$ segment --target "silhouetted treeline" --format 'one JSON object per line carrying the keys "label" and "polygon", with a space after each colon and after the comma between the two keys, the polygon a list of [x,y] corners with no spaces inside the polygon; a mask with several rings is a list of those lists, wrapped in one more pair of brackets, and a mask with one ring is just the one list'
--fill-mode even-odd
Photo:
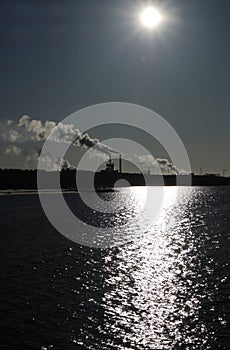
{"label": "silhouetted treeline", "polygon": [[31,170],[11,169],[1,169],[0,172],[0,187],[2,190],[5,189],[36,189],[37,187],[37,174],[36,170]]}
{"label": "silhouetted treeline", "polygon": [[[145,178],[146,180],[148,185],[156,186],[163,185],[174,186],[178,184],[177,181],[179,177],[179,185],[188,185],[188,175],[180,175],[176,179],[176,175],[167,175],[163,176],[157,175],[145,175],[145,177],[141,174],[129,173],[108,173],[104,172],[95,174],[88,171],[79,171],[66,169],[59,172],[53,172],[39,171],[39,177],[41,181],[40,189],[58,189],[60,184],[62,189],[77,190],[76,177],[80,180],[80,188],[104,188],[113,187],[118,180],[125,180],[132,186],[146,186]],[[5,169],[0,169],[0,190],[15,190],[19,189],[30,190],[37,190],[37,170]],[[192,185],[197,186],[221,186],[230,184],[230,178],[212,175],[208,175],[200,176],[191,174]]]}
{"label": "silhouetted treeline", "polygon": [[[14,189],[37,190],[37,170],[32,170],[10,169],[0,169],[0,190]],[[62,173],[56,172],[52,172],[40,171],[40,175],[43,184],[42,189],[57,189],[58,187],[56,179],[60,174],[60,180],[61,188],[66,189],[76,189],[76,170],[64,170],[60,172]]]}

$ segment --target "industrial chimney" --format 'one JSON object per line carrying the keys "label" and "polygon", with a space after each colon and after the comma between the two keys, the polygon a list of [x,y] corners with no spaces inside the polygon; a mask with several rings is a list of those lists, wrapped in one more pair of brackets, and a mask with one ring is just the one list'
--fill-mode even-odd
{"label": "industrial chimney", "polygon": [[122,171],[122,157],[120,153],[119,158],[119,172],[121,175]]}

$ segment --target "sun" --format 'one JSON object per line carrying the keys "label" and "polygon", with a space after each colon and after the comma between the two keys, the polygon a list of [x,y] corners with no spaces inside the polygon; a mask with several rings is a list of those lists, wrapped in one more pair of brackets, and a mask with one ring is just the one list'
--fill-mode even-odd
{"label": "sun", "polygon": [[141,12],[140,17],[141,23],[146,27],[150,29],[151,29],[157,26],[160,22],[162,18],[160,12],[154,7],[147,7]]}

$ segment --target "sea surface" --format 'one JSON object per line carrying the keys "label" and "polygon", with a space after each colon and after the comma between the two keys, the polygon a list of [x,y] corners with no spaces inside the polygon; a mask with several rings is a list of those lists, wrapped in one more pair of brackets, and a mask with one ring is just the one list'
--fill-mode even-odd
{"label": "sea surface", "polygon": [[[37,194],[20,194],[0,195],[0,222],[1,242],[0,259],[1,263],[0,312],[0,348],[4,350],[26,349],[30,350],[115,349],[126,350],[221,349],[230,349],[230,282],[229,278],[230,240],[230,187],[209,187],[179,188],[180,200],[175,194],[177,188],[169,187],[165,190],[167,199],[162,214],[148,227],[142,228],[135,221],[129,229],[123,243],[105,249],[85,246],[71,241],[62,235],[50,224],[43,211]],[[117,216],[111,215],[111,219],[81,205],[79,194],[66,192],[65,196],[70,208],[89,223],[93,221],[95,226],[106,227],[116,221],[127,224],[132,216],[129,211],[132,205],[138,206],[138,202],[130,201],[131,196],[142,198],[141,193],[145,188],[120,189],[117,193],[101,193],[101,198],[109,203],[111,198],[117,202],[122,201],[123,208]],[[50,194],[54,199],[57,194]],[[119,225],[114,229],[119,231]]]}

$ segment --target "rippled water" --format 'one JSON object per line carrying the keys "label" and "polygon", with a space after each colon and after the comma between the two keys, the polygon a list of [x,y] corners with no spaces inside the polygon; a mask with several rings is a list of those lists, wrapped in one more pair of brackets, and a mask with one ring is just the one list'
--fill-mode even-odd
{"label": "rippled water", "polygon": [[[123,245],[107,249],[90,248],[73,243],[56,232],[45,217],[36,194],[0,196],[1,262],[1,345],[3,349],[94,349],[165,349],[230,349],[230,336],[229,332],[230,306],[229,262],[230,250],[230,188],[179,188],[181,201],[175,200],[175,187],[166,189],[168,198],[158,220],[149,228],[125,241]],[[74,210],[81,208],[79,196],[75,194],[66,194],[69,205]],[[131,194],[125,190],[117,193],[103,193],[102,197],[107,200],[113,197],[118,201]],[[130,205],[122,209],[122,220],[128,222],[130,213]],[[90,222],[89,214],[96,221],[95,214],[84,213]],[[136,188],[128,189],[136,195]],[[99,221],[103,227],[103,215]]]}

